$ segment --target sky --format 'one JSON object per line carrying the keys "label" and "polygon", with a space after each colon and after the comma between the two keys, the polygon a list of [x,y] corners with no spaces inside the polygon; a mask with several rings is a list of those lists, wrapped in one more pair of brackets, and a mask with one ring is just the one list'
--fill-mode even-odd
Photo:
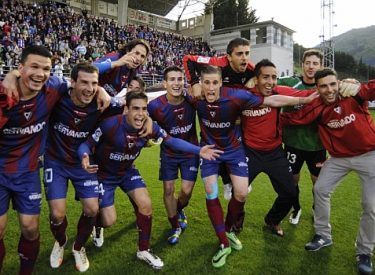
{"label": "sky", "polygon": [[[249,0],[250,6],[257,11],[255,13],[259,18],[259,22],[273,19],[275,21],[295,31],[293,35],[294,42],[299,44],[307,48],[316,46],[322,41],[323,27],[324,27],[326,40],[329,36],[329,24],[328,8],[325,9],[326,19],[323,25],[321,5],[323,0]],[[331,35],[336,36],[352,29],[365,27],[375,25],[375,19],[374,15],[375,5],[375,0],[358,0],[354,1],[344,0],[331,0],[333,3],[333,25],[337,25],[333,29]],[[187,8],[181,19],[189,18],[202,13],[203,4],[196,4]],[[167,17],[176,20],[178,15],[179,7],[182,5],[178,5]],[[196,0],[191,0],[192,3],[196,3]],[[330,1],[325,0],[326,4]]]}

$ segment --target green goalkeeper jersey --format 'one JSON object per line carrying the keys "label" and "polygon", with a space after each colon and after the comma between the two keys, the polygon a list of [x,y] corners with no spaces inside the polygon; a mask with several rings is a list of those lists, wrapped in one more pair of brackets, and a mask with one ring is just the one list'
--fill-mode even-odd
{"label": "green goalkeeper jersey", "polygon": [[[312,124],[299,126],[288,126],[284,127],[282,133],[283,133],[282,138],[285,145],[301,150],[310,151],[316,151],[325,149],[324,148],[319,138],[318,127],[315,121]],[[291,87],[300,90],[312,89],[316,87],[315,84],[307,84],[303,82],[302,77],[296,77],[286,77],[278,79],[278,85],[282,85]],[[302,104],[298,105],[286,107],[283,108],[283,112],[290,112],[298,110],[304,107]]]}

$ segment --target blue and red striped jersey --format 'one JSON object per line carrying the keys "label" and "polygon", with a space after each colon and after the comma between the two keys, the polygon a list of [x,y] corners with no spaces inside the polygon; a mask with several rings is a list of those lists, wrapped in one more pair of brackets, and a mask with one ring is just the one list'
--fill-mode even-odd
{"label": "blue and red striped jersey", "polygon": [[110,52],[94,62],[94,64],[99,70],[99,85],[103,87],[111,96],[117,95],[136,75],[136,69],[130,69],[125,66],[118,67],[111,69],[111,62],[120,59],[121,57],[118,52]]}
{"label": "blue and red striped jersey", "polygon": [[9,119],[0,131],[0,171],[8,173],[14,173],[28,171],[35,171],[38,167],[38,157],[44,154],[46,140],[47,136],[48,122],[50,114],[56,103],[67,89],[67,83],[62,81],[57,77],[51,76],[47,81],[40,92],[33,98],[25,101],[21,100],[18,104],[9,109],[3,109],[3,114]]}
{"label": "blue and red striped jersey", "polygon": [[87,107],[79,107],[74,104],[69,93],[65,93],[58,103],[56,105],[51,115],[49,123],[49,130],[45,158],[53,160],[57,160],[68,166],[81,167],[81,162],[78,156],[77,152],[79,145],[87,139],[89,135],[95,128],[102,113],[97,108],[96,98]]}
{"label": "blue and red striped jersey", "polygon": [[192,104],[197,111],[201,130],[201,145],[213,144],[216,145],[217,149],[228,151],[236,149],[241,146],[240,134],[236,125],[236,121],[243,109],[260,106],[263,102],[264,98],[255,95],[245,90],[226,87],[222,87],[220,91],[220,96],[218,100],[212,103],[210,103],[205,100],[197,100],[187,96],[188,101]]}
{"label": "blue and red striped jersey", "polygon": [[[189,103],[184,100],[180,105],[173,105],[168,102],[166,95],[163,95],[151,101],[148,105],[148,111],[151,118],[158,123],[159,126],[168,132],[168,134],[174,137],[182,139],[198,146],[198,141],[196,129],[196,114],[195,110]],[[192,154],[181,152],[183,151],[177,151],[162,143],[161,146],[161,153],[174,158],[187,158],[192,156]]]}

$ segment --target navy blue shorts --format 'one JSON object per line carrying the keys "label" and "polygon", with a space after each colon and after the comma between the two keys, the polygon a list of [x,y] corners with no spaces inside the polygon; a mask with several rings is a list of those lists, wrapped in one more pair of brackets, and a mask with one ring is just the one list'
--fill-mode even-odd
{"label": "navy blue shorts", "polygon": [[22,214],[31,215],[39,215],[41,210],[41,200],[42,196],[41,191],[41,184],[39,172],[39,168],[35,171],[29,172],[11,173],[0,173],[0,216],[5,214],[9,208],[10,199],[12,200],[13,208]]}
{"label": "navy blue shorts", "polygon": [[99,180],[99,207],[102,208],[108,207],[114,205],[115,191],[118,186],[126,193],[127,193],[138,188],[146,188],[146,185],[138,170],[134,168],[129,168],[126,172],[125,176],[121,177],[115,179]]}
{"label": "navy blue shorts", "polygon": [[83,168],[79,167],[71,167],[65,166],[58,162],[52,161],[45,159],[44,164],[44,186],[47,200],[51,200],[60,199],[66,198],[68,187],[68,180],[71,180],[76,192],[76,196],[83,199],[90,198],[98,198],[99,194],[98,185],[98,181],[96,175],[86,172]]}
{"label": "navy blue shorts", "polygon": [[189,181],[194,181],[195,183],[197,177],[199,165],[199,157],[195,156],[190,158],[175,158],[167,156],[162,156],[160,160],[159,180],[164,181],[174,180],[178,178],[178,173],[180,170],[181,179]]}

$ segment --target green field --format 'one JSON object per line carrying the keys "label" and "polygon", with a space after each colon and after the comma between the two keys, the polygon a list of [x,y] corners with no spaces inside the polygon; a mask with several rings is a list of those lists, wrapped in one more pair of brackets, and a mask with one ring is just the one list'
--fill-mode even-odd
{"label": "green field", "polygon": [[[305,243],[311,240],[314,233],[312,223],[312,185],[305,167],[301,179],[301,195],[302,215],[300,224],[293,226],[286,219],[282,224],[285,234],[284,238],[277,237],[264,228],[263,218],[271,206],[275,197],[275,193],[267,177],[262,174],[253,182],[253,190],[249,195],[246,205],[246,216],[244,229],[239,238],[243,243],[243,250],[239,252],[235,251],[228,257],[226,265],[220,269],[214,269],[211,264],[211,259],[218,247],[218,242],[206,212],[204,190],[202,180],[197,181],[192,200],[186,210],[189,226],[182,236],[178,245],[170,246],[166,241],[170,227],[163,204],[162,193],[162,184],[158,179],[158,147],[144,149],[136,163],[147,184],[153,203],[153,221],[152,244],[153,250],[165,262],[165,267],[158,273],[195,274],[221,273],[231,274],[356,274],[355,253],[354,243],[357,232],[361,210],[360,201],[360,184],[356,174],[350,173],[337,189],[332,198],[331,224],[332,224],[334,245],[317,252],[308,252],[304,250]],[[118,222],[111,228],[105,230],[105,243],[101,249],[95,248],[90,239],[86,247],[90,263],[89,274],[149,274],[154,272],[147,264],[136,259],[138,233],[135,228],[135,219],[132,208],[126,196],[119,190],[116,195],[116,203]],[[52,270],[49,265],[49,255],[54,242],[49,229],[47,204],[44,200],[41,218],[41,248],[35,274],[68,274],[75,272],[71,248],[80,212],[80,204],[74,201],[73,187],[71,185],[68,196],[68,232],[69,240],[63,265],[57,270]],[[5,239],[7,253],[4,263],[2,274],[17,274],[19,265],[17,250],[19,230],[17,217],[15,211],[9,211],[9,219]],[[226,211],[227,202],[222,197],[222,186],[220,186],[220,199]]]}

